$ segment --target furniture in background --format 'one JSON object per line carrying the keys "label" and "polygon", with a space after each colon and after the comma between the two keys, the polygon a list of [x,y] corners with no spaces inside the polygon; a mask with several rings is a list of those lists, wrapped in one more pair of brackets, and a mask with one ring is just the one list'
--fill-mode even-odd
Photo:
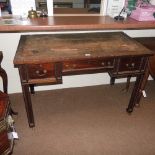
{"label": "furniture in background", "polygon": [[73,3],[71,2],[54,2],[53,4],[54,8],[59,8],[57,7],[62,8],[73,8]]}
{"label": "furniture in background", "polygon": [[136,80],[129,103],[127,108],[127,112],[130,113],[132,112],[136,104],[139,104],[142,92],[142,88],[145,75],[148,69],[148,58],[154,54],[151,51],[122,32],[110,32],[108,33],[91,33],[73,34],[31,35],[22,35],[20,39],[19,45],[14,59],[14,66],[18,68],[21,80],[21,84],[25,103],[25,107],[27,114],[28,122],[30,127],[34,127],[35,125],[32,105],[30,93],[30,85],[33,89],[33,86],[41,85],[54,84],[61,84],[63,81],[63,76],[68,75],[72,75],[94,73],[107,72],[111,77],[120,78],[124,78],[129,76],[136,77]]}
{"label": "furniture in background", "polygon": [[1,51],[0,52],[0,76],[2,77],[3,85],[3,89],[4,93],[0,91],[0,154],[8,154],[12,151],[13,141],[11,144],[10,141],[8,138],[8,132],[9,128],[7,124],[7,117],[9,114],[9,105],[10,107],[8,95],[6,94],[7,92],[7,87],[8,83],[7,79],[7,75],[5,71],[1,66],[2,58],[3,60],[3,55]]}
{"label": "furniture in background", "polygon": [[11,132],[10,127],[8,124],[7,120],[8,122],[8,120],[10,104],[9,103],[9,99],[8,95],[0,91],[0,154],[2,155],[6,155],[12,153],[13,145],[13,138],[9,139],[8,137],[8,133]]}
{"label": "furniture in background", "polygon": [[12,107],[11,109],[9,97],[7,93],[8,80],[7,75],[5,71],[1,66],[2,58],[3,60],[3,55],[1,51],[0,52],[0,76],[2,77],[3,85],[3,91],[4,92],[0,91],[0,155],[4,155],[11,154],[13,149],[14,139],[12,136],[13,124],[14,122],[11,116],[12,114],[16,114],[18,113],[13,112]]}
{"label": "furniture in background", "polygon": [[89,8],[89,5],[92,4],[101,4],[101,0],[84,0],[84,8]]}
{"label": "furniture in background", "polygon": [[[8,94],[8,79],[6,71],[1,67],[1,63],[3,58],[3,54],[1,50],[0,52],[0,75],[2,79],[3,85],[3,92],[7,94]],[[11,114],[15,115],[19,114],[18,113],[14,111],[13,110],[10,106],[10,114],[13,115]]]}

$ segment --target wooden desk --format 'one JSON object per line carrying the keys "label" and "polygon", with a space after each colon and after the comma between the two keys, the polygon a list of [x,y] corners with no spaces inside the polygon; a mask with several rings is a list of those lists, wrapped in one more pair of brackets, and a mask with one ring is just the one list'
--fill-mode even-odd
{"label": "wooden desk", "polygon": [[8,87],[8,80],[6,71],[1,67],[1,63],[3,58],[3,54],[0,50],[0,77],[2,78],[3,86],[3,91],[4,92],[0,91],[0,155],[4,155],[11,154],[13,150],[14,142],[14,140],[13,136],[10,140],[8,137],[8,132],[9,134],[12,130],[12,125],[14,124],[10,124],[8,121],[8,117],[11,118],[9,117],[13,114],[17,114],[17,113],[13,111],[10,104],[11,104],[9,99],[7,87]]}
{"label": "wooden desk", "polygon": [[141,88],[144,78],[144,76],[147,70],[148,59],[153,53],[149,50],[134,40],[129,37],[125,34],[121,32],[116,32],[110,33],[95,33],[73,34],[32,35],[23,35],[20,40],[18,48],[14,59],[14,63],[15,67],[18,67],[19,71],[25,104],[25,106],[27,113],[28,121],[30,128],[35,126],[29,86],[37,85],[50,84],[59,84],[63,82],[63,76],[67,75],[84,74],[89,73],[108,72],[111,77],[115,77],[120,78],[131,76],[137,77],[129,103],[127,108],[127,112],[131,113],[135,105],[139,103],[141,95]]}

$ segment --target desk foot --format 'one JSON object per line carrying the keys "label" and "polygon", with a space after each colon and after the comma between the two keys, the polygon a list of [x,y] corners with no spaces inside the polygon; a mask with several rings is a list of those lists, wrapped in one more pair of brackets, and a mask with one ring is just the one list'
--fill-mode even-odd
{"label": "desk foot", "polygon": [[35,124],[34,123],[30,123],[29,126],[31,128],[35,127]]}
{"label": "desk foot", "polygon": [[133,109],[131,108],[127,108],[126,110],[128,114],[131,114],[133,111]]}
{"label": "desk foot", "polygon": [[135,104],[135,107],[138,108],[140,107],[140,104]]}

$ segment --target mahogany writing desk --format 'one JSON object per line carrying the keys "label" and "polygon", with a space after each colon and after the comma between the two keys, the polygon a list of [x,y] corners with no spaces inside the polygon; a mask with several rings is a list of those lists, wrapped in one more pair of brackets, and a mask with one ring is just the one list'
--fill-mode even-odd
{"label": "mahogany writing desk", "polygon": [[135,105],[139,103],[145,74],[147,70],[148,59],[153,53],[139,43],[132,39],[122,32],[110,32],[106,33],[92,33],[70,34],[60,34],[26,35],[22,35],[20,39],[19,45],[14,59],[14,63],[15,67],[18,67],[19,71],[25,104],[28,119],[29,127],[34,127],[35,126],[32,106],[30,94],[30,86],[38,85],[51,84],[59,84],[63,82],[63,76],[67,75],[84,74],[89,73],[108,72],[112,78],[120,78],[132,76],[137,77],[136,80],[128,107],[127,108],[127,112],[131,113]]}

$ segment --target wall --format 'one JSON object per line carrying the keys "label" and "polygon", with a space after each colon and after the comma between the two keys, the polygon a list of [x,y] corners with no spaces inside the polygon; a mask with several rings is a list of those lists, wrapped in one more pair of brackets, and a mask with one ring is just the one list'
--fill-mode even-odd
{"label": "wall", "polygon": [[[37,32],[35,33],[0,33],[0,50],[3,51],[4,58],[2,62],[2,66],[6,71],[8,75],[8,82],[9,80],[8,89],[9,93],[14,93],[21,92],[21,89],[20,80],[17,68],[14,68],[13,61],[16,51],[20,37],[20,35],[29,34],[37,34],[40,32]],[[99,73],[99,74],[83,75],[69,76],[63,77],[63,84],[50,86],[45,86],[37,87],[36,90],[40,90],[57,89],[73,87],[80,87],[87,86],[104,84],[108,84],[110,79],[107,73]],[[123,32],[127,33],[129,36],[134,37],[155,36],[155,30],[127,30]],[[125,82],[125,79],[118,79],[120,80],[116,80],[116,82]],[[74,33],[72,32],[60,32],[63,33]],[[2,85],[0,85],[0,90],[2,89]],[[81,33],[80,30],[79,32],[75,32],[77,33]],[[39,33],[42,34],[43,34],[43,32],[41,32]],[[98,31],[96,32],[100,32],[102,31]]]}

